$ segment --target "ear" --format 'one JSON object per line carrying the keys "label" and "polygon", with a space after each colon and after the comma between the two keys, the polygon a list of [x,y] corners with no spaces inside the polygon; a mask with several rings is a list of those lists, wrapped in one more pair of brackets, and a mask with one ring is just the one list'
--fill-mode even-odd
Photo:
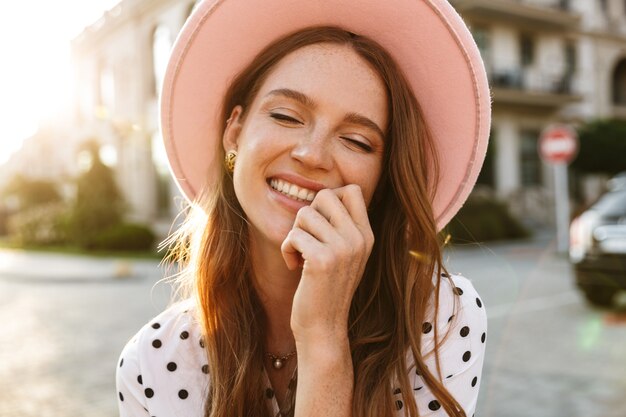
{"label": "ear", "polygon": [[238,149],[238,140],[242,127],[241,115],[243,110],[242,106],[237,105],[232,110],[226,125],[223,136],[223,145],[225,152]]}

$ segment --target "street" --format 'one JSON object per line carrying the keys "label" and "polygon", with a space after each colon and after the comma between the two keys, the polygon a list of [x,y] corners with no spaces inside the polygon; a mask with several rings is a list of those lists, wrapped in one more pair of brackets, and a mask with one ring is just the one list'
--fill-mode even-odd
{"label": "street", "polygon": [[[515,243],[457,246],[446,251],[448,269],[452,272],[460,272],[471,280],[481,295],[489,317],[486,358],[476,416],[493,417],[625,417],[626,410],[626,316],[588,307],[574,287],[566,258],[554,254],[555,243],[548,238]],[[0,322],[3,330],[0,336],[0,417],[112,417],[117,415],[114,375],[118,356],[125,342],[145,323],[168,304],[169,284],[156,283],[162,276],[155,261],[131,261],[129,277],[114,277],[120,265],[102,260],[74,260],[91,272],[83,277],[73,269],[71,278],[63,279],[63,271],[51,271],[48,279],[42,262],[52,265],[62,258],[32,258],[33,270],[38,269],[36,274],[20,273],[5,266],[12,253],[0,253]]]}

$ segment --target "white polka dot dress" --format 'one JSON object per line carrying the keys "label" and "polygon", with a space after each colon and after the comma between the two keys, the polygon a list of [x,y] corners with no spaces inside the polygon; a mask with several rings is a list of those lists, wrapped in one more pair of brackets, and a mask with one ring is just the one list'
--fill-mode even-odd
{"label": "white polka dot dress", "polygon": [[[120,417],[142,416],[163,417],[171,416],[202,417],[209,384],[209,372],[200,325],[196,318],[194,300],[186,300],[169,308],[145,325],[126,345],[121,353],[116,376]],[[485,307],[470,281],[459,275],[453,275],[453,289],[446,279],[442,279],[437,327],[439,341],[450,330],[448,337],[440,347],[439,352],[443,384],[461,405],[469,417],[474,414],[477,400],[484,357],[487,326]],[[420,416],[442,417],[447,415],[414,368],[412,356],[408,353],[409,375]],[[429,369],[436,375],[434,348],[433,299],[426,317],[432,318],[419,325],[423,334],[422,353]],[[265,394],[267,405],[273,415],[279,415],[278,406],[269,381],[266,375],[264,387],[259,387]],[[395,405],[398,416],[405,416],[404,398],[407,394],[394,387]],[[455,312],[453,291],[458,294]]]}

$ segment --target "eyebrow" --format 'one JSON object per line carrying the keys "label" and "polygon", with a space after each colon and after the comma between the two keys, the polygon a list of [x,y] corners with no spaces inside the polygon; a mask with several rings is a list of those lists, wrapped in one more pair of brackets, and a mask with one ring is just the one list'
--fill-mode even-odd
{"label": "eyebrow", "polygon": [[266,95],[271,96],[283,96],[294,100],[308,107],[312,108],[316,108],[316,104],[306,95],[300,92],[291,89],[284,88],[280,89],[276,89],[271,91]]}
{"label": "eyebrow", "polygon": [[[300,92],[290,89],[282,88],[270,91],[266,96],[283,96],[296,101],[303,105],[314,109],[317,107],[315,102],[308,96]],[[383,139],[386,137],[381,128],[374,122],[370,119],[358,113],[350,112],[352,113],[347,114],[344,120],[346,122],[363,126],[375,132]]]}

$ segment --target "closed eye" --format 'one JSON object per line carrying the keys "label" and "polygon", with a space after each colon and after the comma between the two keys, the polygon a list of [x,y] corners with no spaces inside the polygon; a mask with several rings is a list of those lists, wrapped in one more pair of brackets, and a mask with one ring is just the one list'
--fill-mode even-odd
{"label": "closed eye", "polygon": [[348,137],[344,137],[342,136],[341,138],[346,141],[350,143],[352,145],[356,146],[362,150],[369,153],[373,151],[373,148],[367,144],[361,141],[353,139]]}
{"label": "closed eye", "polygon": [[299,124],[303,124],[300,121],[292,117],[280,113],[270,112],[270,117],[271,117],[277,120],[289,123]]}

